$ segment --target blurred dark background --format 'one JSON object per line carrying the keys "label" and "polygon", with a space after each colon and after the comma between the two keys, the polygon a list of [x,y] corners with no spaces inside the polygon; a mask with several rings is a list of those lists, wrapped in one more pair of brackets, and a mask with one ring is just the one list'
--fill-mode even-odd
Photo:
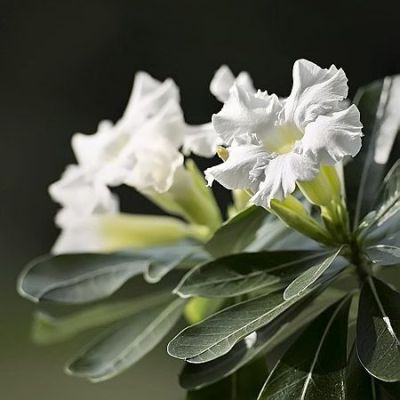
{"label": "blurred dark background", "polygon": [[[327,2],[317,1],[245,1],[63,0],[0,1],[0,203],[0,399],[22,400],[30,397],[61,400],[74,399],[183,399],[175,379],[180,364],[168,358],[162,346],[151,356],[123,375],[108,383],[94,385],[62,375],[62,364],[74,345],[37,348],[29,340],[30,316],[33,306],[15,294],[16,275],[29,259],[48,251],[57,233],[52,221],[57,207],[47,196],[47,185],[59,177],[66,164],[73,162],[70,141],[71,134],[77,131],[93,133],[99,120],[106,119],[116,120],[123,111],[129,95],[134,73],[141,68],[160,79],[172,76],[181,89],[183,107],[188,121],[194,123],[206,122],[219,106],[209,93],[208,86],[214,71],[225,62],[236,72],[249,70],[257,86],[282,95],[288,94],[291,86],[291,67],[296,58],[307,58],[323,66],[336,65],[344,68],[348,76],[352,95],[358,86],[386,75],[400,72],[400,38],[398,2],[360,0]],[[139,212],[156,212],[154,208],[138,196],[124,206]]]}

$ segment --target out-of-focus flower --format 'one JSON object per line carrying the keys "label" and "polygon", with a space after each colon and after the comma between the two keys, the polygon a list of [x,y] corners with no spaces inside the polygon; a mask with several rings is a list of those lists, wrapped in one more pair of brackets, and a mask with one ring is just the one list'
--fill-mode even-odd
{"label": "out-of-focus flower", "polygon": [[255,92],[236,82],[230,90],[230,94],[221,111],[213,117],[213,124],[220,137],[227,146],[229,157],[226,162],[206,170],[206,177],[210,185],[214,179],[229,189],[249,189],[255,194],[250,201],[268,208],[272,199],[284,199],[295,190],[296,182],[311,181],[319,174],[321,165],[334,165],[347,156],[355,156],[361,148],[361,125],[359,111],[355,105],[348,106],[344,101],[348,93],[347,79],[343,70],[332,66],[328,69],[322,69],[308,60],[297,60],[293,68],[293,86],[289,97],[285,99],[259,91]]}
{"label": "out-of-focus flower", "polygon": [[175,173],[179,167],[183,165],[184,158],[180,151],[183,146],[185,154],[194,153],[203,156],[211,156],[215,154],[217,143],[217,136],[211,124],[196,126],[190,126],[185,123],[182,110],[179,104],[179,90],[170,78],[161,83],[142,71],[136,74],[131,96],[125,112],[120,120],[114,125],[108,121],[100,123],[97,133],[91,135],[75,134],[72,141],[73,148],[79,164],[94,180],[110,186],[126,184],[141,191],[152,190],[159,192],[166,192],[173,183]]}
{"label": "out-of-focus flower", "polygon": [[[56,222],[63,230],[53,249],[55,253],[82,251],[102,251],[110,248],[110,236],[105,234],[104,226],[113,226],[114,242],[113,249],[125,244],[138,245],[170,241],[172,237],[191,236],[198,236],[199,227],[191,227],[173,218],[159,217],[158,232],[166,232],[168,227],[170,234],[165,238],[149,231],[146,226],[155,229],[156,223],[147,217],[148,225],[136,216],[123,215],[118,213],[118,201],[108,188],[124,184],[133,187],[150,198],[165,195],[163,199],[159,198],[159,205],[169,202],[169,208],[193,223],[198,225],[209,222],[208,226],[219,224],[219,212],[215,204],[212,212],[205,212],[202,207],[210,208],[204,198],[204,188],[199,196],[191,188],[199,188],[190,181],[190,174],[185,172],[183,151],[186,156],[192,153],[207,157],[213,156],[216,151],[218,138],[211,123],[197,126],[191,126],[185,123],[182,110],[179,103],[179,91],[175,83],[170,79],[160,82],[143,72],[138,72],[135,77],[132,93],[122,118],[114,124],[109,121],[101,121],[96,133],[89,135],[78,133],[73,136],[72,145],[77,161],[77,165],[69,166],[61,179],[50,187],[50,195],[63,207],[57,215]],[[136,240],[139,236],[134,234],[138,228],[143,240]],[[182,175],[186,178],[184,186],[182,182]],[[209,221],[203,216],[208,215]]]}
{"label": "out-of-focus flower", "polygon": [[99,233],[100,229],[99,224],[104,215],[116,215],[119,209],[118,200],[110,191],[106,186],[96,184],[87,178],[80,167],[76,165],[70,165],[66,170],[60,180],[49,187],[49,191],[52,198],[63,206],[56,216],[56,223],[62,230],[62,231],[53,247],[52,252],[56,254],[74,252],[92,252],[101,251],[105,246]]}

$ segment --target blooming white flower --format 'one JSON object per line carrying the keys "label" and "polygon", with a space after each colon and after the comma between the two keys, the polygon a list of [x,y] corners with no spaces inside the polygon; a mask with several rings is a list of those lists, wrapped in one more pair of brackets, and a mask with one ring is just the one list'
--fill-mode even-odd
{"label": "blooming white flower", "polygon": [[345,102],[348,92],[347,79],[344,71],[332,65],[329,69],[323,69],[308,60],[297,60],[293,68],[293,88],[287,99],[280,99],[275,95],[260,91],[254,92],[236,82],[230,90],[230,94],[221,111],[213,117],[213,124],[220,137],[228,147],[229,157],[227,161],[204,171],[209,184],[216,180],[229,189],[249,189],[255,194],[250,201],[268,208],[272,199],[284,199],[295,190],[297,181],[309,181],[318,176],[321,164],[334,165],[348,155],[355,156],[360,149],[362,132],[359,111],[355,105],[350,106]]}

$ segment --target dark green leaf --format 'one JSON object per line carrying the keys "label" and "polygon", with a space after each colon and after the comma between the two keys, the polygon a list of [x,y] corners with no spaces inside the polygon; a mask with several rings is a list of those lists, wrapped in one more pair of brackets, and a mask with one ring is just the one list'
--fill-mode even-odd
{"label": "dark green leaf", "polygon": [[127,301],[122,301],[105,304],[96,305],[63,317],[54,317],[41,311],[35,313],[32,335],[35,342],[39,344],[49,344],[61,341],[66,340],[86,330],[98,327],[112,323],[136,313],[164,302],[172,296],[166,293],[138,298]]}
{"label": "dark green leaf", "polygon": [[309,326],[289,349],[280,361],[276,365],[269,376],[258,398],[260,400],[283,400],[292,399],[315,400],[327,399],[338,400],[345,399],[345,372],[347,353],[347,318],[351,299],[349,296],[340,302],[330,307]]}
{"label": "dark green leaf", "polygon": [[218,229],[210,240],[205,246],[206,250],[215,257],[221,257],[225,255],[238,253],[245,249],[256,237],[256,233],[268,215],[268,213],[263,207],[251,206],[227,221]]}
{"label": "dark green leaf", "polygon": [[375,263],[382,265],[392,265],[400,263],[400,248],[395,246],[385,245],[379,245],[375,246],[372,246],[367,249],[367,253],[370,259]]}
{"label": "dark green leaf", "polygon": [[33,301],[50,300],[65,303],[81,303],[93,301],[109,296],[117,290],[129,279],[144,272],[148,265],[148,261],[142,256],[128,253],[117,253],[113,254],[74,254],[51,256],[44,257],[33,261],[26,267],[19,278],[18,289],[21,295]]}
{"label": "dark green leaf", "polygon": [[360,226],[360,229],[364,229],[370,231],[374,230],[375,232],[369,234],[374,238],[383,238],[388,235],[398,232],[399,222],[398,213],[400,210],[400,160],[398,160],[386,176],[383,183],[379,203],[374,211],[372,211],[365,217]]}
{"label": "dark green leaf", "polygon": [[120,325],[113,327],[85,349],[67,365],[66,372],[73,375],[86,378],[93,382],[103,381],[111,378],[127,369],[155,347],[170,330],[175,324],[181,315],[183,309],[184,303],[180,298],[167,305],[157,306],[149,310],[146,310],[129,318]]}
{"label": "dark green leaf", "polygon": [[398,113],[400,105],[400,84],[398,75],[393,77],[387,77],[383,80],[374,82],[360,89],[357,93],[354,101],[360,109],[364,135],[363,146],[357,157],[346,165],[345,176],[347,203],[350,209],[350,215],[356,228],[361,219],[371,210],[376,200],[378,192],[386,167],[400,124]]}
{"label": "dark green leaf", "polygon": [[144,276],[147,282],[152,283],[157,283],[169,272],[173,269],[180,267],[189,268],[205,262],[211,258],[197,243],[187,241],[183,241],[173,245],[156,247],[140,251],[141,256],[148,258],[150,262],[148,268],[145,272]]}
{"label": "dark green leaf", "polygon": [[273,290],[284,287],[297,276],[311,266],[322,261],[325,257],[322,252],[302,251],[278,251],[274,252],[246,253],[223,257],[193,269],[185,275],[175,290],[176,293],[183,297],[195,296],[216,297],[233,297],[261,289],[267,291],[267,287]]}
{"label": "dark green leaf", "polygon": [[236,304],[223,310],[199,323],[186,328],[175,337],[168,345],[168,351],[171,356],[182,359],[192,363],[203,363],[217,358],[229,352],[235,344],[253,332],[268,324],[287,310],[297,302],[303,299],[310,291],[285,302],[281,292],[276,292]]}
{"label": "dark green leaf", "polygon": [[187,400],[244,400],[255,399],[260,388],[264,382],[267,371],[265,360],[260,358],[240,369],[235,373],[228,377],[205,388],[188,393]]}
{"label": "dark green leaf", "polygon": [[359,360],[357,355],[356,346],[354,345],[352,349],[348,363],[347,369],[346,388],[346,400],[376,400],[376,389],[374,380],[365,370],[361,364]]}
{"label": "dark green leaf", "polygon": [[302,303],[299,307],[295,306],[274,321],[273,326],[268,326],[257,331],[256,340],[246,340],[238,342],[229,353],[215,360],[201,364],[186,363],[180,375],[180,383],[183,388],[188,389],[197,389],[208,385],[222,379],[238,370],[240,368],[261,355],[273,350],[295,334],[301,332],[302,328],[340,298],[344,296],[345,292],[332,288],[328,288],[319,295],[308,302]]}
{"label": "dark green leaf", "polygon": [[369,373],[373,376],[381,380],[388,382],[400,381],[400,293],[392,289],[381,281],[370,277],[364,284],[360,297],[359,312],[357,324],[357,350],[360,360]]}

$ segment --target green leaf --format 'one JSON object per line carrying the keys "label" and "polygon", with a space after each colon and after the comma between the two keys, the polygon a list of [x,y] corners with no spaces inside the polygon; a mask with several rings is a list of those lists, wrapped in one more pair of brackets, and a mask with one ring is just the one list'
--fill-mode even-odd
{"label": "green leaf", "polygon": [[281,292],[273,293],[239,303],[225,309],[199,323],[186,328],[175,337],[168,345],[168,352],[171,356],[182,359],[192,363],[203,363],[217,358],[229,352],[235,344],[253,332],[268,324],[287,310],[297,302],[303,299],[310,291],[302,295],[295,297],[287,301],[284,300]]}
{"label": "green leaf", "polygon": [[246,253],[223,257],[197,267],[188,272],[182,279],[174,291],[182,297],[198,296],[211,297],[233,297],[261,289],[275,290],[283,287],[312,265],[323,260],[324,256],[322,252],[302,251],[276,251],[274,252]]}
{"label": "green leaf", "polygon": [[309,288],[312,285],[323,275],[334,262],[343,248],[341,247],[332,255],[324,260],[323,262],[309,268],[295,279],[284,291],[284,299],[288,300],[291,298],[299,295]]}
{"label": "green leaf", "polygon": [[188,392],[187,400],[247,400],[256,398],[257,394],[265,379],[267,372],[266,364],[265,360],[260,358],[240,369],[234,374],[212,385],[202,389]]}
{"label": "green leaf", "polygon": [[146,310],[129,318],[117,327],[113,327],[96,340],[85,349],[66,366],[66,372],[72,375],[86,378],[93,382],[100,382],[111,378],[124,371],[139,360],[156,346],[175,324],[181,315],[183,309],[184,303],[180,298],[167,305],[158,306],[148,310]]}
{"label": "green leaf", "polygon": [[394,290],[379,280],[369,277],[364,285],[360,296],[359,311],[357,325],[357,351],[361,362],[368,372],[373,376],[383,381],[390,382],[400,381],[400,293]]}
{"label": "green leaf", "polygon": [[255,239],[257,231],[263,223],[268,213],[263,207],[251,206],[227,221],[216,231],[214,235],[205,246],[206,250],[215,257],[221,257],[225,255],[239,253],[243,250]]}
{"label": "green leaf", "polygon": [[399,76],[387,77],[383,80],[376,81],[364,87],[360,88],[355,97],[354,101],[360,110],[364,136],[362,149],[355,159],[348,163],[345,168],[345,176],[347,203],[350,210],[350,215],[356,228],[361,219],[371,210],[376,200],[378,192],[400,124],[398,113],[400,105],[400,89]]}
{"label": "green leaf", "polygon": [[148,283],[158,283],[167,273],[176,268],[191,268],[201,263],[208,261],[210,257],[196,242],[185,240],[169,246],[160,246],[140,251],[140,254],[145,258],[147,257],[149,261],[149,265],[147,270],[145,270],[144,277]]}
{"label": "green leaf", "polygon": [[328,307],[344,296],[345,292],[332,288],[328,288],[316,297],[307,302],[302,303],[299,307],[294,307],[277,319],[272,326],[268,326],[257,331],[256,340],[252,341],[241,341],[236,344],[229,353],[215,360],[201,364],[186,363],[180,375],[180,385],[186,389],[197,389],[211,384],[228,376],[261,355],[269,352],[302,330],[309,322],[313,320]]}
{"label": "green leaf", "polygon": [[398,213],[400,210],[400,160],[398,160],[386,176],[383,183],[381,192],[380,200],[376,210],[372,211],[365,217],[360,226],[360,229],[365,229],[369,231],[373,230],[378,232],[373,232],[372,237],[384,237],[393,232],[398,232],[399,221],[398,218]]}
{"label": "green leaf", "polygon": [[367,253],[372,262],[382,265],[392,265],[400,263],[400,248],[395,246],[383,245],[378,245],[376,246],[372,246],[367,248]]}
{"label": "green leaf", "polygon": [[345,399],[345,372],[347,352],[347,318],[351,299],[349,295],[346,298],[328,309],[312,323],[306,329],[276,365],[267,379],[264,386],[257,400],[280,400],[295,399],[320,400],[324,398],[338,400]]}
{"label": "green leaf", "polygon": [[86,330],[103,326],[112,323],[146,309],[165,302],[171,295],[166,293],[139,298],[135,298],[134,300],[114,302],[113,303],[96,305],[74,313],[61,317],[54,317],[41,311],[37,312],[34,317],[34,321],[32,331],[33,340],[39,344],[50,344],[69,339]]}
{"label": "green leaf", "polygon": [[115,253],[113,254],[71,254],[42,257],[31,262],[21,274],[18,284],[18,290],[21,295],[33,301],[50,300],[65,303],[82,303],[97,300],[109,296],[117,290],[129,279],[144,272],[148,265],[146,258],[141,255],[125,253]]}
{"label": "green leaf", "polygon": [[376,389],[374,380],[365,370],[359,360],[357,355],[356,346],[354,345],[350,354],[347,368],[346,389],[346,400],[376,400]]}

